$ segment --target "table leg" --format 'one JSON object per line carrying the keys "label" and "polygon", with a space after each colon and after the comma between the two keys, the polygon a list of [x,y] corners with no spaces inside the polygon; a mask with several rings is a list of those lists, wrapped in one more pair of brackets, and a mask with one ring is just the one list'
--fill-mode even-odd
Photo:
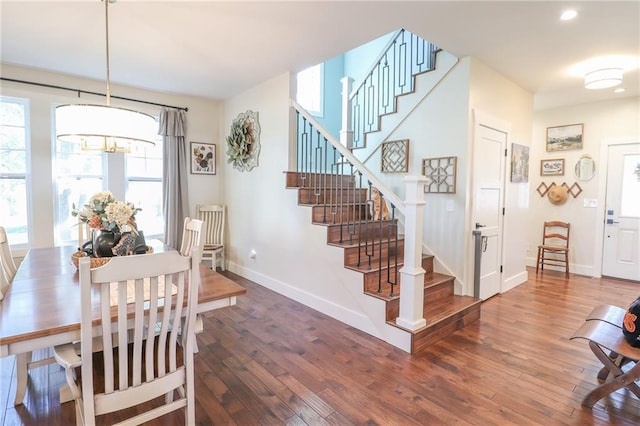
{"label": "table leg", "polygon": [[24,396],[26,392],[27,383],[28,379],[28,364],[31,360],[31,352],[26,353],[21,353],[16,355],[16,393],[14,403],[14,405],[19,405],[23,403]]}

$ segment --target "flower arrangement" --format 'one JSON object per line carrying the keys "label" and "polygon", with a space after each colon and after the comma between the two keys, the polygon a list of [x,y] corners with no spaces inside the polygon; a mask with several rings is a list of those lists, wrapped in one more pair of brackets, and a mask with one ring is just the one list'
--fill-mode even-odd
{"label": "flower arrangement", "polygon": [[136,233],[135,214],[142,209],[136,207],[131,203],[116,201],[114,195],[109,191],[104,191],[95,194],[90,198],[88,204],[85,205],[83,210],[76,209],[75,204],[73,205],[72,216],[77,217],[81,221],[88,224],[90,228],[115,232],[128,231]]}

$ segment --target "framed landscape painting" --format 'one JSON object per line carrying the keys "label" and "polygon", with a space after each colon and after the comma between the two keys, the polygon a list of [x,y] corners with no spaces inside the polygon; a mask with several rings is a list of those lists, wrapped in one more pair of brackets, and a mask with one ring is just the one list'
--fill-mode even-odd
{"label": "framed landscape painting", "polygon": [[209,174],[216,175],[216,145],[212,144],[196,142],[190,142],[191,153],[190,160],[192,174]]}
{"label": "framed landscape painting", "polygon": [[546,148],[547,152],[572,150],[583,149],[583,129],[584,125],[582,124],[575,124],[551,127],[547,127]]}

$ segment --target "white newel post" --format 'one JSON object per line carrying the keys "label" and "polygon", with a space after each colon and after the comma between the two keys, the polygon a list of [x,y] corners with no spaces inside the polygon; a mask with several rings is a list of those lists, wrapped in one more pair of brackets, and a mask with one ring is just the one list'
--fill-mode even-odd
{"label": "white newel post", "polygon": [[342,85],[342,127],[340,133],[340,141],[343,146],[350,148],[353,140],[353,130],[351,127],[351,108],[349,98],[354,80],[349,77],[344,77],[341,79]]}
{"label": "white newel post", "polygon": [[396,320],[396,324],[410,330],[416,330],[427,325],[423,315],[424,279],[425,271],[422,267],[422,254],[424,199],[424,186],[427,181],[426,176],[409,176],[404,178],[406,193],[405,205],[406,209],[405,218],[405,244],[404,265],[400,270],[400,305],[399,316]]}

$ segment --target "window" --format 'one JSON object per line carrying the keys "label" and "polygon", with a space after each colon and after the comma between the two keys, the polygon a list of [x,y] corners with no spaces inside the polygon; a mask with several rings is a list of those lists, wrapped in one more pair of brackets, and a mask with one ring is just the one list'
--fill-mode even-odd
{"label": "window", "polygon": [[[136,216],[138,227],[144,231],[145,237],[161,237],[164,231],[162,184],[163,170],[162,139],[156,133],[149,138],[156,141],[156,145],[144,144],[134,144],[131,149],[131,153],[105,153],[101,151],[83,151],[79,144],[54,140],[53,164],[55,217],[55,232],[54,239],[56,246],[78,241],[77,219],[70,214],[74,207],[81,209],[96,192],[109,190],[113,192],[117,200],[130,202],[142,209]],[[63,117],[56,115],[56,126],[64,126]]]}
{"label": "window", "polygon": [[624,160],[621,195],[621,206],[620,215],[621,217],[640,218],[640,199],[637,194],[640,194],[640,154],[624,154]]}
{"label": "window", "polygon": [[306,69],[297,74],[297,91],[296,98],[298,103],[310,113],[315,116],[323,117],[323,95],[324,64],[321,63]]}
{"label": "window", "polygon": [[156,237],[164,234],[163,199],[163,146],[161,137],[157,137],[155,146],[140,144],[134,146],[131,153],[126,155],[126,170],[127,178],[126,201],[131,202],[137,207],[143,208],[136,216],[137,224],[144,233],[145,237]]}
{"label": "window", "polygon": [[28,225],[30,220],[29,197],[29,173],[27,161],[29,145],[29,100],[6,97],[0,97],[0,222],[6,229],[10,243],[14,245],[25,245],[29,243]]}
{"label": "window", "polygon": [[54,181],[55,229],[54,238],[56,245],[63,244],[73,241],[77,241],[77,219],[70,214],[74,206],[80,209],[87,204],[92,195],[103,190],[105,179],[105,154],[95,151],[82,151],[78,144],[56,140],[54,144],[55,148],[53,169]]}

